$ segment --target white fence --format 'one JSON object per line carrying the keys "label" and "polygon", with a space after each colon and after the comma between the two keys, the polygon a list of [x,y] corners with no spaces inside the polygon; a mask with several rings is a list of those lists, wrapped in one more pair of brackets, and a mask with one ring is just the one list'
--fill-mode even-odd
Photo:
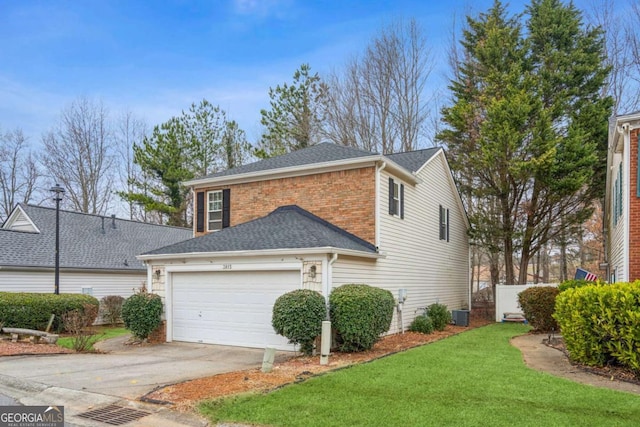
{"label": "white fence", "polygon": [[559,285],[557,284],[540,284],[518,285],[496,285],[495,306],[495,310],[496,322],[501,322],[504,313],[510,312],[513,313],[522,313],[522,310],[518,303],[518,294],[526,289],[533,287],[540,287],[551,286],[556,287]]}

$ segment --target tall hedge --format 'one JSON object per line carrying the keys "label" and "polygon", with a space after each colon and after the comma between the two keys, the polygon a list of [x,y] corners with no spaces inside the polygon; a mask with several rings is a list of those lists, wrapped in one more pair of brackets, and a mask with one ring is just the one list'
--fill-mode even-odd
{"label": "tall hedge", "polygon": [[330,314],[332,326],[337,331],[337,340],[341,351],[362,351],[370,349],[384,332],[388,331],[390,327],[395,303],[393,296],[389,291],[362,284],[346,284],[334,289],[330,295]]}
{"label": "tall hedge", "polygon": [[542,286],[544,287],[532,287],[523,291],[518,294],[518,302],[523,311],[524,315],[527,320],[536,331],[545,332],[559,329],[557,323],[553,316],[556,297],[559,293],[558,287]]}
{"label": "tall hedge", "polygon": [[640,378],[640,280],[633,283],[619,283],[603,286],[594,285],[568,289],[557,296],[555,307],[555,314],[571,359],[584,364],[602,366],[611,362],[616,362],[633,370]]}
{"label": "tall hedge", "polygon": [[326,319],[326,305],[325,298],[318,292],[306,289],[300,289],[281,295],[276,301],[273,308],[272,321],[272,325],[274,329],[278,334],[288,338],[290,343],[300,345],[300,350],[304,353],[309,355],[312,354],[315,339],[321,334],[322,328],[322,321]]}
{"label": "tall hedge", "polygon": [[51,314],[55,315],[54,321],[52,325],[52,331],[60,332],[64,330],[62,316],[74,310],[82,311],[85,304],[99,307],[99,301],[92,296],[83,294],[57,294],[0,292],[0,321],[7,327],[11,327],[43,330],[47,327]]}

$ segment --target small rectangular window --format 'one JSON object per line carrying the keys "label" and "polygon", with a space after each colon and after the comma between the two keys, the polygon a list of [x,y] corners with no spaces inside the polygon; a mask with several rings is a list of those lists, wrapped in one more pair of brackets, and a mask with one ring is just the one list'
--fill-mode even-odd
{"label": "small rectangular window", "polygon": [[449,209],[444,207],[440,204],[439,211],[439,239],[449,241]]}
{"label": "small rectangular window", "polygon": [[222,190],[212,191],[207,193],[208,197],[207,210],[208,227],[208,231],[216,231],[222,229],[222,211],[223,207]]}
{"label": "small rectangular window", "polygon": [[389,178],[389,214],[391,215],[398,216],[402,219],[404,219],[404,185],[396,182],[391,178]]}

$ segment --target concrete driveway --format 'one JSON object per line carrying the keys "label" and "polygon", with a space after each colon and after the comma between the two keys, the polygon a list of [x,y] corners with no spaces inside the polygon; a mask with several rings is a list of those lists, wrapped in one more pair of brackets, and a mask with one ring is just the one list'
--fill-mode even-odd
{"label": "concrete driveway", "polygon": [[[125,337],[107,344],[107,354],[75,354],[7,357],[0,358],[0,372],[3,376],[12,377],[19,381],[35,382],[40,384],[131,399],[139,398],[159,386],[222,373],[261,366],[264,350],[213,345],[174,342],[148,346],[122,346]],[[279,358],[286,357],[287,353],[278,354]]]}

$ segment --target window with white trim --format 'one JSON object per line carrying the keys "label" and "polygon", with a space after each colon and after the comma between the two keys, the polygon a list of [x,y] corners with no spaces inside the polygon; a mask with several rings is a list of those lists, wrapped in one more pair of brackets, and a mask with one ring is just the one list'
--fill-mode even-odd
{"label": "window with white trim", "polygon": [[445,240],[449,243],[449,208],[444,208],[441,204],[439,207],[439,240]]}
{"label": "window with white trim", "polygon": [[404,219],[404,185],[395,181],[391,176],[389,179],[389,214],[400,217],[402,219]]}
{"label": "window with white trim", "polygon": [[217,231],[223,228],[222,220],[223,212],[223,194],[222,190],[218,190],[214,191],[207,192],[207,231]]}

